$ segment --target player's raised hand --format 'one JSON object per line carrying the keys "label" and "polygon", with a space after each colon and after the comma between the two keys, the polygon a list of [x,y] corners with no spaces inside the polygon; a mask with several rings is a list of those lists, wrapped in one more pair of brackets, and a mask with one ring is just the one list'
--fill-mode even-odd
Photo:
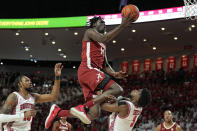
{"label": "player's raised hand", "polygon": [[58,63],[55,65],[54,72],[55,72],[55,76],[60,76],[61,75],[61,71],[63,68],[63,67],[62,63]]}
{"label": "player's raised hand", "polygon": [[119,72],[115,72],[113,76],[117,79],[125,79],[123,78],[128,77],[128,74],[126,72],[120,71]]}
{"label": "player's raised hand", "polygon": [[122,17],[122,23],[121,24],[125,27],[130,25],[132,21],[133,23],[134,19],[133,21],[134,14],[133,17],[130,16],[131,12],[130,12],[127,17]]}

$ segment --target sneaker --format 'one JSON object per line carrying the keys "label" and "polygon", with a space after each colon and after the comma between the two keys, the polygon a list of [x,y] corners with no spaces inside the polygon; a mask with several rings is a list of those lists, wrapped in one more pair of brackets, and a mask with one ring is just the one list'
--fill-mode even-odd
{"label": "sneaker", "polygon": [[51,125],[53,121],[56,117],[58,113],[60,110],[60,108],[55,104],[53,104],[50,109],[50,111],[49,115],[48,115],[46,120],[45,121],[45,128],[48,129]]}
{"label": "sneaker", "polygon": [[84,106],[83,105],[79,105],[70,109],[70,113],[74,116],[80,119],[83,123],[87,124],[91,124],[91,120],[90,119],[85,111]]}

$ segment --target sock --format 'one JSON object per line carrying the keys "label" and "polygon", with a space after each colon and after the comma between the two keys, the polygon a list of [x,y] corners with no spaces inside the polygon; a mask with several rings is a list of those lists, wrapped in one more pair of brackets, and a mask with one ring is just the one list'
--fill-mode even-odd
{"label": "sock", "polygon": [[91,100],[87,102],[84,104],[84,106],[89,108],[93,106],[95,103],[94,104],[93,100]]}
{"label": "sock", "polygon": [[59,111],[58,115],[59,119],[61,117],[66,117],[64,116],[69,117],[70,115],[70,110],[63,110]]}

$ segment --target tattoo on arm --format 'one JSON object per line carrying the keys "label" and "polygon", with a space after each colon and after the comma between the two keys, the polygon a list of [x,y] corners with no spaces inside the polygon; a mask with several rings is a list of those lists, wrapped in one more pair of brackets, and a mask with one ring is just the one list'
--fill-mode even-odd
{"label": "tattoo on arm", "polygon": [[17,100],[15,99],[17,99],[15,94],[13,93],[8,96],[6,101],[5,102],[5,103],[1,109],[1,113],[6,114],[11,114],[13,110],[13,108],[17,103],[16,104]]}

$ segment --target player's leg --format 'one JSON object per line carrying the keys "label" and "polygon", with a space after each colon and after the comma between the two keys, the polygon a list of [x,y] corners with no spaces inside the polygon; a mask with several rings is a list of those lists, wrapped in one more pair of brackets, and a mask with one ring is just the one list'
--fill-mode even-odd
{"label": "player's leg", "polygon": [[122,87],[121,87],[116,83],[112,80],[110,79],[112,78],[104,77],[107,79],[103,79],[96,87],[94,91],[95,92],[99,90],[104,90],[104,92],[100,95],[93,99],[91,99],[84,104],[85,105],[80,105],[76,107],[71,108],[71,114],[72,114],[78,118],[84,123],[86,124],[90,124],[92,119],[90,118],[94,118],[93,119],[99,116],[98,112],[96,110],[92,110],[92,111],[93,112],[89,113],[85,110],[88,109],[90,110],[93,106],[97,104],[99,105],[105,101],[106,100],[106,96],[110,95],[114,95],[115,96],[120,95],[123,91]]}
{"label": "player's leg", "polygon": [[70,111],[71,110],[63,110],[55,104],[53,104],[50,109],[50,111],[45,121],[45,128],[48,129],[51,125],[51,124],[56,117],[61,118],[62,117],[77,118],[71,114]]}
{"label": "player's leg", "polygon": [[[97,90],[102,89],[104,89],[104,92],[96,97],[94,99],[89,96],[86,99],[90,100],[88,101],[83,105],[79,105],[78,108],[82,108],[79,110],[84,110],[84,111],[87,116],[84,116],[84,112],[82,117],[81,115],[79,115],[77,110],[72,111],[72,113],[70,113],[70,110],[62,110],[56,105],[55,104],[51,106],[50,112],[45,122],[45,128],[49,128],[52,122],[55,118],[56,116],[61,117],[68,116],[66,117],[76,118],[76,117],[80,119],[83,123],[90,124],[90,123],[91,122],[83,117],[88,117],[88,119],[93,120],[99,117],[100,113],[100,104],[104,102],[106,98],[106,96],[111,95],[115,95],[113,96],[120,95],[123,91],[123,90],[118,84],[111,80],[107,83],[102,85],[106,87],[104,87],[100,86]],[[84,106],[88,108],[89,111],[85,111]]]}
{"label": "player's leg", "polygon": [[[88,114],[91,120],[97,119],[99,117],[100,113],[100,104],[96,104],[90,108],[88,112]],[[70,111],[71,110],[61,110],[61,108],[57,114],[57,116],[58,118],[65,117],[65,116],[71,118],[77,118],[71,114]]]}
{"label": "player's leg", "polygon": [[[45,126],[46,128],[49,127],[54,118],[58,115],[60,117],[66,116],[68,117],[72,117],[74,116],[80,119],[83,123],[90,124],[92,120],[98,117],[99,115],[98,105],[103,102],[105,101],[106,96],[111,95],[116,95],[114,96],[121,94],[123,91],[123,89],[116,83],[106,74],[98,70],[91,70],[87,69],[89,70],[82,70],[86,72],[84,73],[85,72],[80,73],[83,75],[78,75],[79,82],[83,90],[85,100],[87,101],[84,105],[80,105],[76,107],[72,108],[71,107],[71,112],[68,110],[60,110],[60,108],[56,106],[53,107],[50,111],[49,115],[46,120],[45,122]],[[103,89],[104,93],[94,99],[93,100],[93,96],[92,92],[94,92],[98,91]],[[90,109],[89,110],[89,112],[87,114],[86,108]]]}
{"label": "player's leg", "polygon": [[[96,104],[90,108],[89,109],[87,112],[89,112],[87,114],[91,120],[97,119],[100,115],[100,103],[98,104]],[[58,106],[59,110],[57,114],[54,114],[50,116],[56,116],[60,118],[61,117],[66,117],[64,116],[71,118],[77,118],[77,117],[71,114],[70,111],[71,110],[61,110]],[[50,113],[48,114],[50,115]]]}
{"label": "player's leg", "polygon": [[[68,117],[72,117],[74,118],[75,117],[76,119],[76,116],[72,115],[70,112],[70,110],[63,110],[59,107],[57,105],[53,104],[50,109],[49,115],[48,115],[46,120],[45,121],[45,128],[48,129],[51,125],[53,121],[56,117],[66,117],[64,116]],[[89,89],[85,87],[84,86],[83,91],[85,99],[85,100],[89,100],[93,98],[91,94]],[[80,120],[84,122],[83,123],[91,122],[92,121],[87,120],[88,119],[90,118],[87,118],[86,121],[82,120],[84,119]],[[81,104],[79,107],[78,105],[79,110],[84,110],[84,109]],[[82,86],[83,88],[83,85]]]}
{"label": "player's leg", "polygon": [[[117,83],[113,83],[110,87],[111,88],[109,88],[101,94],[97,96],[97,97],[92,100],[93,101],[94,105],[89,107],[89,110],[87,114],[90,119],[93,120],[99,117],[100,115],[100,104],[104,102],[106,100],[106,96],[107,96],[111,95],[116,96],[121,94],[123,90],[122,89]],[[91,100],[87,102],[84,105],[85,106],[87,106],[87,103],[89,103]]]}
{"label": "player's leg", "polygon": [[[87,88],[83,88],[84,95],[87,92],[84,89],[92,90],[90,91],[95,93],[97,91],[103,90],[104,93],[103,93],[94,99],[90,99],[90,101],[85,100],[88,101],[83,105],[87,108],[89,108],[95,104],[98,104],[104,102],[104,101],[106,97],[106,96],[110,95],[114,95],[115,96],[119,95],[124,92],[123,91],[122,87],[117,84],[117,83],[112,80],[110,76],[100,71],[94,70],[93,69],[91,73],[88,74],[91,76],[91,81],[87,81],[90,83],[85,83],[85,84],[81,82],[80,86],[81,85],[86,85],[90,86]],[[98,77],[100,74],[100,78],[98,81]]]}
{"label": "player's leg", "polygon": [[89,109],[88,113],[87,113],[90,119],[93,120],[99,118],[101,110],[100,112],[101,107],[100,109],[100,104],[96,104],[90,108]]}
{"label": "player's leg", "polygon": [[100,95],[98,96],[94,99],[93,100],[93,101],[96,105],[98,103],[99,104],[105,101],[106,96],[113,95],[113,96],[117,96],[123,93],[123,91],[122,87],[118,85],[118,84],[114,82],[109,88]]}

